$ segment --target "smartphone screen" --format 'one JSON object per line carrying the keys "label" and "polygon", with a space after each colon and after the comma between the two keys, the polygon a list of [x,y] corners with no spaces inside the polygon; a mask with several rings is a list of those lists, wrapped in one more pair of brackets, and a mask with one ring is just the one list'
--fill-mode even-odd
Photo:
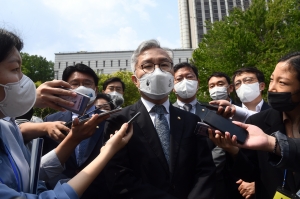
{"label": "smartphone screen", "polygon": [[66,106],[59,104],[58,105],[63,107],[64,108],[80,115],[82,115],[84,112],[90,100],[90,97],[81,93],[76,92],[77,95],[75,97],[69,96],[58,96],[63,99],[74,103],[74,105],[72,107]]}

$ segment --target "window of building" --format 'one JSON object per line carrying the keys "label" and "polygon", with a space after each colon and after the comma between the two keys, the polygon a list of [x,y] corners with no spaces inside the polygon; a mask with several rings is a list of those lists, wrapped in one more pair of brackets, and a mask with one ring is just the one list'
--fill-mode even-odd
{"label": "window of building", "polygon": [[58,71],[54,71],[54,79],[56,79],[57,81],[58,77]]}
{"label": "window of building", "polygon": [[105,61],[103,61],[103,67],[105,67]]}
{"label": "window of building", "polygon": [[179,63],[181,63],[181,58],[179,58]]}
{"label": "window of building", "polygon": [[120,68],[120,60],[118,60],[118,65]]}
{"label": "window of building", "polygon": [[81,61],[81,64],[83,64],[83,61]]}
{"label": "window of building", "polygon": [[104,73],[104,69],[97,69],[97,74],[99,75]]}
{"label": "window of building", "polygon": [[186,62],[189,63],[189,59],[187,58],[186,57]]}
{"label": "window of building", "polygon": [[66,62],[66,67],[68,67],[68,62]]}
{"label": "window of building", "polygon": [[59,64],[58,68],[60,69],[60,61]]}
{"label": "window of building", "polygon": [[98,61],[95,62],[96,66],[97,68],[98,66]]}
{"label": "window of building", "polygon": [[128,66],[128,60],[126,60],[126,66]]}
{"label": "window of building", "polygon": [[90,61],[88,61],[88,65],[90,68]]}
{"label": "window of building", "polygon": [[111,60],[111,68],[113,65],[113,60]]}
{"label": "window of building", "polygon": [[75,66],[75,62],[73,62],[73,66]]}

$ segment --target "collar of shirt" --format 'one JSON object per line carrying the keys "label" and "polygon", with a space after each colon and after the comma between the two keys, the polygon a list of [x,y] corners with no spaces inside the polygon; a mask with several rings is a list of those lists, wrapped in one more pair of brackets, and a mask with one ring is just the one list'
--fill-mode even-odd
{"label": "collar of shirt", "polygon": [[[192,108],[190,112],[195,114],[196,113],[196,109],[197,99],[195,98],[192,102],[188,103],[192,105]],[[183,107],[185,103],[180,101],[181,100],[177,99],[177,103],[179,107],[179,108],[184,110]]]}
{"label": "collar of shirt", "polygon": [[[141,97],[141,100],[149,114],[154,126],[155,126],[155,120],[156,114],[154,112],[150,112],[151,110],[155,105],[155,104]],[[162,104],[165,107],[166,113],[164,114],[167,120],[169,125],[170,125],[170,118],[169,109],[170,103],[168,99]]]}
{"label": "collar of shirt", "polygon": [[[260,112],[264,101],[263,99],[257,104],[256,108],[256,112]],[[243,103],[242,104],[242,108],[244,108],[248,109]]]}
{"label": "collar of shirt", "polygon": [[[94,104],[93,106],[91,106],[88,110],[84,111],[87,113],[94,110],[95,108]],[[77,113],[73,113],[72,111],[72,120],[73,120],[79,116]],[[91,115],[90,114],[90,116],[91,116]]]}

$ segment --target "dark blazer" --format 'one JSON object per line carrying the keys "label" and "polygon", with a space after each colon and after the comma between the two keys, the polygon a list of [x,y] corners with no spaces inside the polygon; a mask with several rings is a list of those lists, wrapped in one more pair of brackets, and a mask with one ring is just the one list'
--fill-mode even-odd
{"label": "dark blazer", "polygon": [[[73,177],[93,160],[97,157],[100,152],[102,146],[104,123],[106,122],[101,122],[95,132],[89,140],[88,149],[84,156],[84,163],[79,166],[76,159],[75,152],[69,157],[65,164],[65,169],[62,174],[47,182],[47,187],[53,189],[55,186],[58,180],[69,178]],[[84,193],[81,198],[82,199],[110,198],[110,196],[105,180],[104,174],[100,174],[94,181],[90,186]],[[72,112],[68,111],[63,112],[58,112],[48,116],[44,120],[45,122],[54,121],[63,121],[67,122],[72,120]],[[59,143],[47,136],[44,137],[43,155],[47,153],[58,146]]]}
{"label": "dark blazer", "polygon": [[[274,167],[268,162],[269,156],[268,152],[247,150],[241,149],[236,158],[235,170],[239,176],[246,181],[255,181],[256,189],[256,194],[257,198],[265,198],[263,199],[273,198],[277,187],[282,185],[284,173],[284,169],[281,169]],[[285,126],[283,120],[282,112],[277,111],[271,108],[261,112],[250,116],[246,122],[247,123],[255,125],[262,129],[266,134],[271,134],[279,130],[281,133],[286,134]],[[287,173],[285,188],[296,194],[300,187],[300,177],[298,172],[294,174],[288,170]]]}
{"label": "dark blazer", "polygon": [[[207,140],[209,148],[211,151],[213,155],[213,160],[215,164],[216,168],[216,191],[215,198],[218,199],[243,199],[242,195],[240,194],[238,190],[238,186],[235,181],[239,180],[231,173],[227,167],[226,162],[226,155],[224,150],[218,147],[209,139]],[[207,112],[212,111],[203,106],[202,106],[200,102],[197,102],[196,106],[196,110],[195,114],[201,118],[203,119],[207,113]],[[175,107],[179,107],[177,102],[173,104]]]}
{"label": "dark blazer", "polygon": [[113,157],[105,169],[105,173],[109,188],[114,198],[141,198],[145,199],[162,198],[214,198],[215,168],[210,151],[207,145],[206,138],[194,134],[196,123],[201,120],[195,115],[174,107],[170,104],[170,167],[169,167],[164,155],[159,138],[151,119],[142,101],[138,102],[125,108],[108,119],[105,128],[105,138],[108,139],[109,135],[115,132],[123,123],[127,121],[138,112],[142,112],[133,123],[133,135],[128,144]]}

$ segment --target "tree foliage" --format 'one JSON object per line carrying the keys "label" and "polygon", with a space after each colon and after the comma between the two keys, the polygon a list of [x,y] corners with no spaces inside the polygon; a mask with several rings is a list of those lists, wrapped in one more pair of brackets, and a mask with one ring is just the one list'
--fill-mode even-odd
{"label": "tree foliage", "polygon": [[[237,7],[222,21],[211,23],[207,22],[208,34],[204,35],[203,41],[199,43],[198,48],[193,52],[192,59],[192,63],[198,67],[200,76],[200,93],[208,93],[207,78],[214,72],[224,72],[231,76],[235,70],[244,67],[255,66],[265,74],[266,80],[268,86],[269,78],[279,58],[289,52],[299,50],[300,42],[300,4],[298,0],[275,0],[266,2],[265,0],[253,0],[251,6],[244,12]],[[204,95],[200,95],[198,99],[209,99]]]}
{"label": "tree foliage", "polygon": [[51,61],[47,61],[45,57],[34,55],[30,55],[27,53],[21,53],[22,59],[22,72],[29,77],[35,82],[39,81],[43,82],[53,80],[54,76],[54,63]]}

